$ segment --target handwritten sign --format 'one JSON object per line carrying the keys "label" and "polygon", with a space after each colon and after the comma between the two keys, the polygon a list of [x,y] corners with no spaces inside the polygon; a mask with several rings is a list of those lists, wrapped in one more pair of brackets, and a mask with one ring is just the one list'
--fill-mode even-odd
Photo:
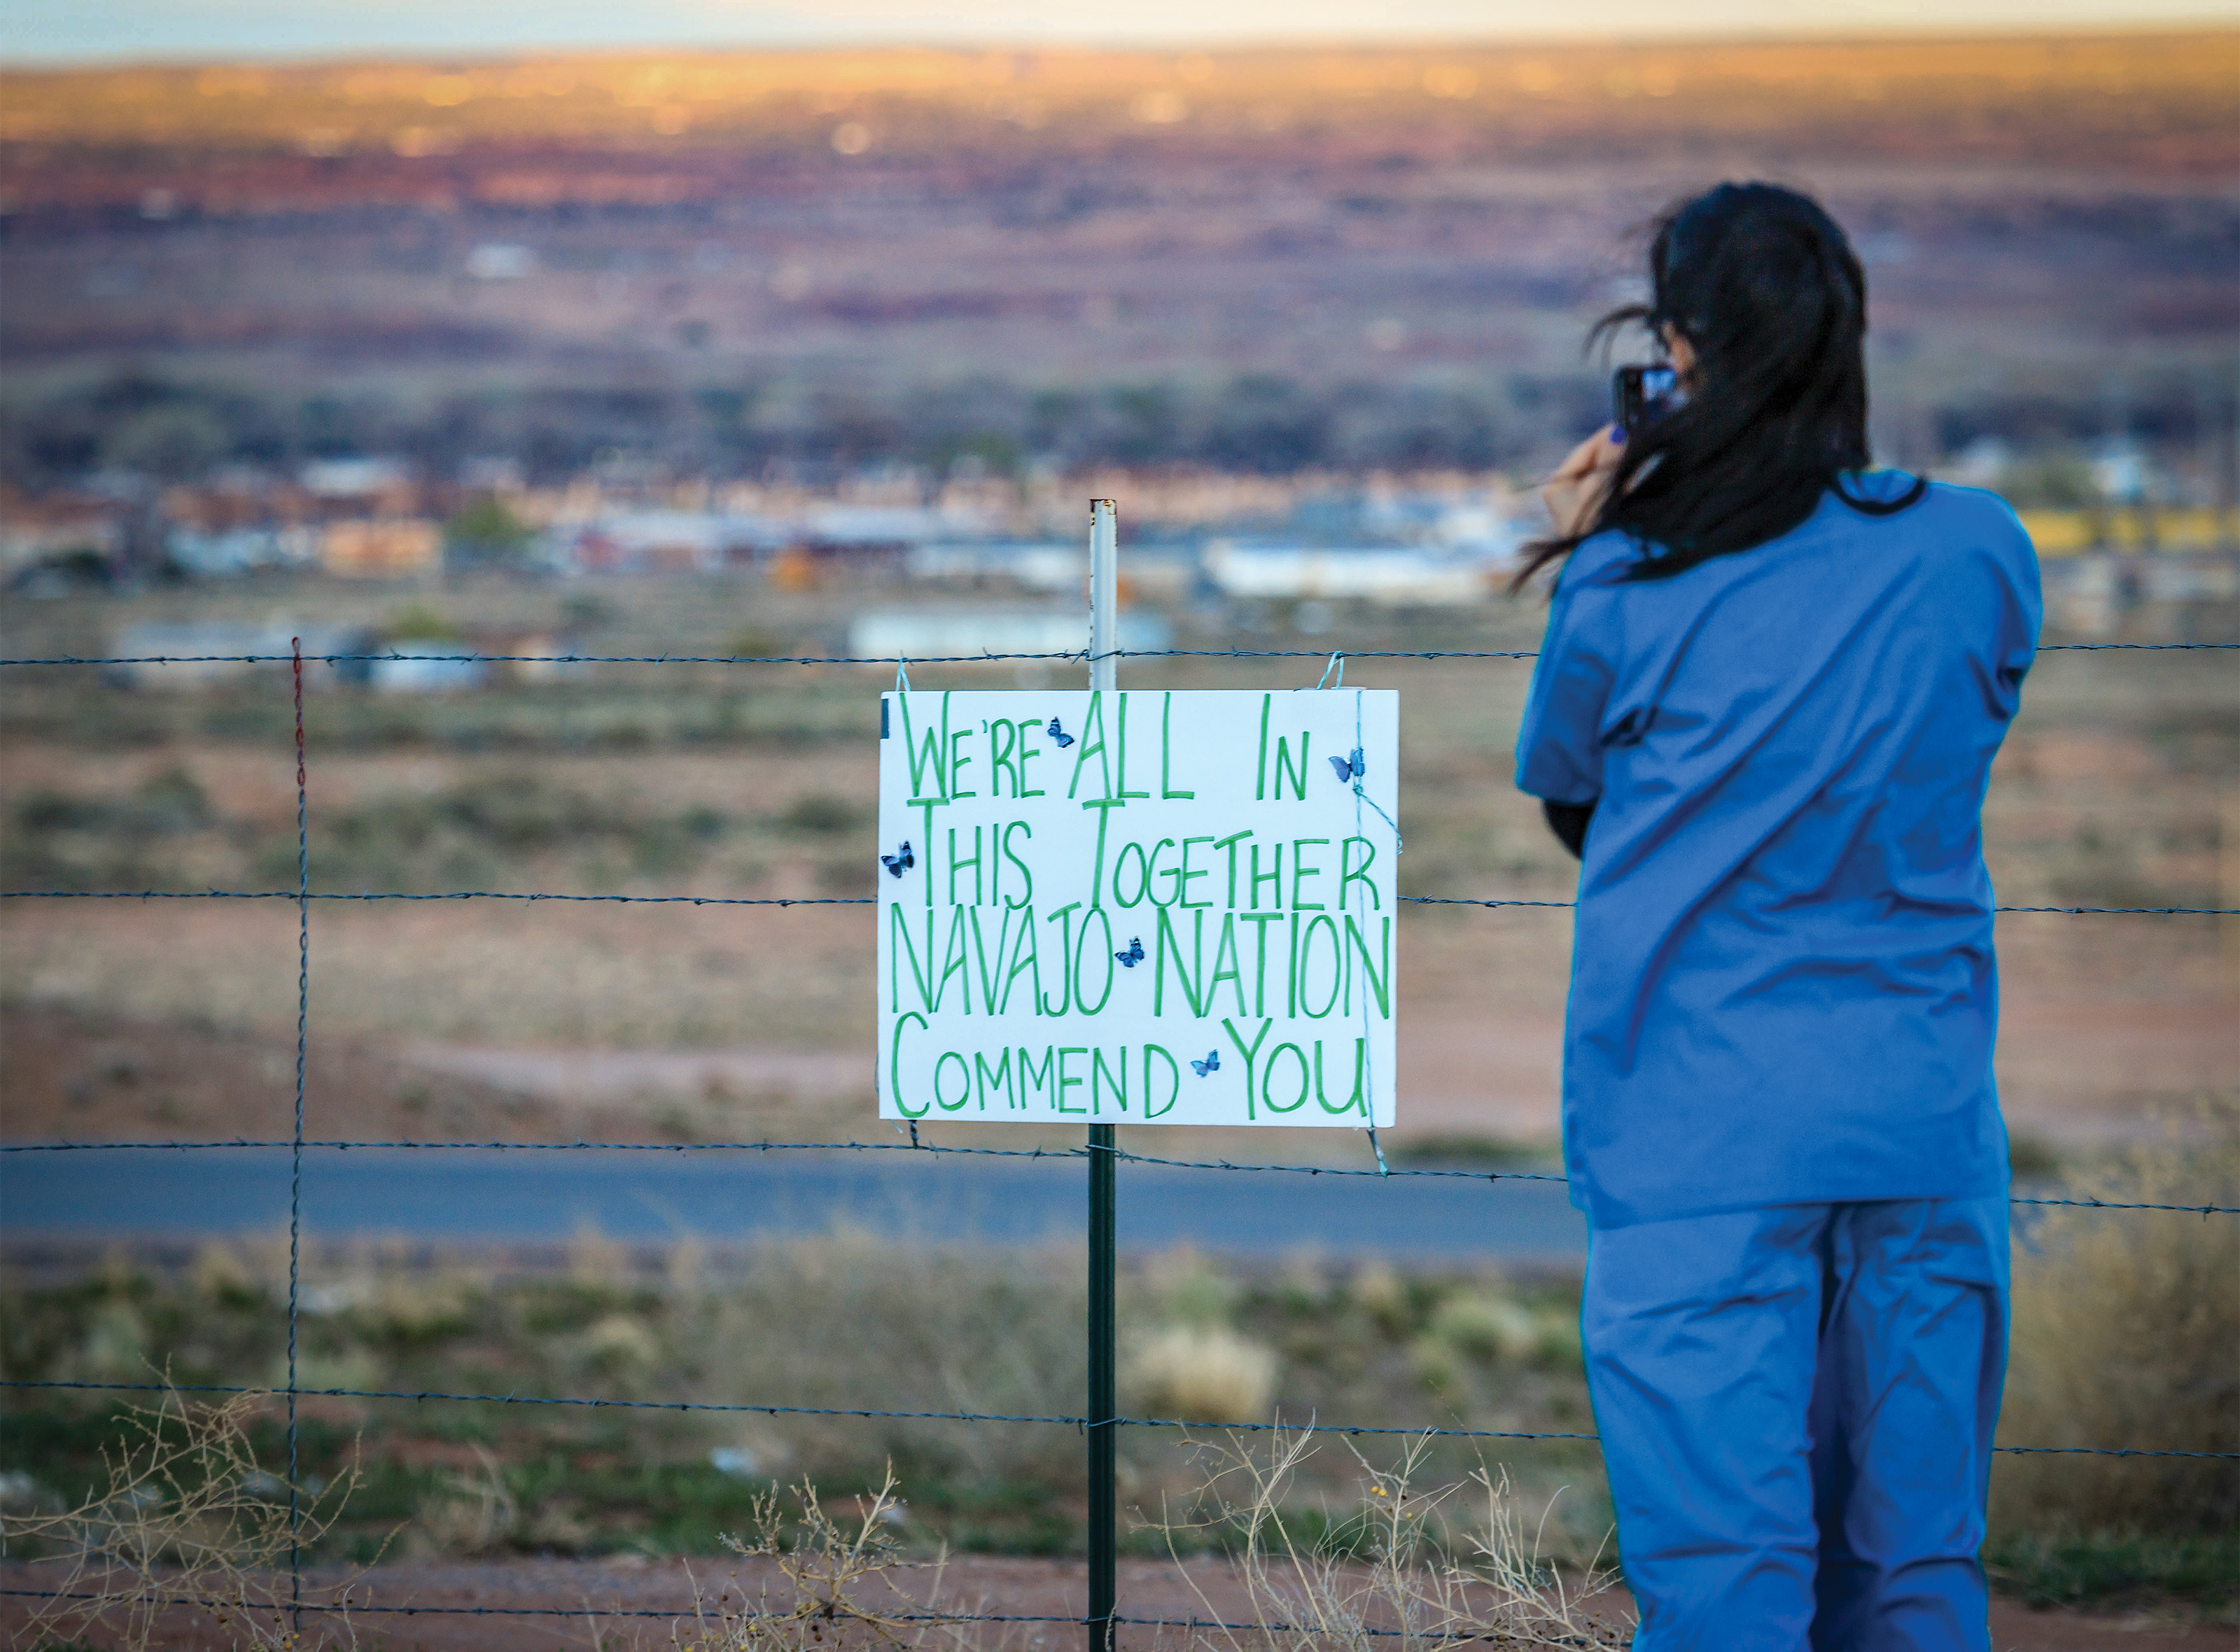
{"label": "handwritten sign", "polygon": [[892,692],[882,703],[878,965],[880,1114],[891,1119],[1358,1127],[1394,1123],[1397,692],[1396,690]]}

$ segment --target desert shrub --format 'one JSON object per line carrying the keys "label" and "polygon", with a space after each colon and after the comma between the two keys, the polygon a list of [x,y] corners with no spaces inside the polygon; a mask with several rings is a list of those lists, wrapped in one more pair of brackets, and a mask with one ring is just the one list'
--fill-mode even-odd
{"label": "desert shrub", "polygon": [[[253,1427],[275,1402],[270,1393],[242,1393],[212,1405],[166,1389],[157,1404],[122,1410],[94,1485],[75,1502],[30,1493],[0,1515],[0,1534],[12,1559],[28,1562],[26,1580],[51,1593],[28,1617],[23,1645],[55,1646],[68,1635],[135,1652],[170,1646],[182,1616],[207,1615],[230,1644],[247,1652],[306,1648],[311,1643],[290,1629],[288,1561],[293,1545],[316,1543],[338,1515],[357,1484],[356,1470],[347,1470],[330,1487],[305,1482],[294,1489],[260,1462],[251,1436]],[[331,1649],[357,1645],[345,1612],[321,1622],[316,1644]],[[348,1585],[332,1594],[347,1605]]]}
{"label": "desert shrub", "polygon": [[1537,1344],[1538,1332],[1532,1314],[1521,1304],[1500,1296],[1459,1291],[1442,1303],[1431,1320],[1431,1334],[1462,1355],[1482,1360],[1522,1360],[1530,1356]]}
{"label": "desert shrub", "polygon": [[1272,1350],[1221,1325],[1180,1324],[1157,1329],[1133,1350],[1128,1372],[1130,1406],[1153,1416],[1203,1422],[1248,1422],[1265,1420],[1275,1389],[1278,1358]]}
{"label": "desert shrub", "polygon": [[[2026,1231],[2017,1249],[2012,1350],[2000,1432],[2002,1442],[2233,1453],[2240,1442],[2240,1220],[2161,1210],[2106,1211],[2059,1208]],[[2231,1462],[2193,1457],[2111,1457],[2036,1455],[2001,1457],[1993,1477],[1994,1532],[2001,1542],[2020,1533],[2054,1536],[2095,1531],[2171,1535],[2229,1530],[2240,1516],[2240,1477]],[[2132,1150],[2078,1190],[2110,1202],[2230,1205],[2240,1202],[2240,1106],[2226,1100],[2152,1144]]]}

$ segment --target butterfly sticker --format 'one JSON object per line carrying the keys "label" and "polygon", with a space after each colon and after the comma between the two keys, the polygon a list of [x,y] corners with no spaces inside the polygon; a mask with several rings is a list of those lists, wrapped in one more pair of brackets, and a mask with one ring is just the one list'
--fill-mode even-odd
{"label": "butterfly sticker", "polygon": [[1141,939],[1132,937],[1129,949],[1116,952],[1115,956],[1123,967],[1132,969],[1137,963],[1143,961],[1146,955]]}
{"label": "butterfly sticker", "polygon": [[1344,783],[1357,779],[1365,773],[1365,763],[1363,749],[1357,748],[1352,750],[1348,757],[1331,756],[1328,759],[1340,782]]}
{"label": "butterfly sticker", "polygon": [[1220,1065],[1217,1048],[1210,1051],[1205,1061],[1190,1060],[1190,1064],[1197,1076],[1203,1077],[1218,1069]]}
{"label": "butterfly sticker", "polygon": [[893,855],[881,855],[879,859],[890,874],[897,879],[902,877],[905,870],[914,865],[914,857],[910,843],[906,839],[900,843],[898,853]]}
{"label": "butterfly sticker", "polygon": [[1075,743],[1075,736],[1063,733],[1059,720],[1055,715],[1050,721],[1045,733],[1062,749]]}

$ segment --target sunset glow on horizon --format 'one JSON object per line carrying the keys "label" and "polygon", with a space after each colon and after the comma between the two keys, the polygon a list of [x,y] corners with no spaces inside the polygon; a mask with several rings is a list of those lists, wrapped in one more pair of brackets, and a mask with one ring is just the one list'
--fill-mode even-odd
{"label": "sunset glow on horizon", "polygon": [[465,10],[421,0],[358,0],[310,9],[270,0],[23,0],[0,20],[0,51],[17,67],[140,61],[299,59],[373,55],[468,57],[569,50],[726,49],[979,43],[1114,45],[1262,44],[1323,40],[1622,41],[1742,37],[2130,30],[2228,23],[2233,14],[2220,0],[1830,0],[1806,9],[1779,0],[1711,0],[1679,10],[1657,0],[1614,0],[1572,17],[1515,0],[1403,0],[1370,10],[1352,0],[1233,0],[1217,7],[1172,0],[1049,8],[1021,0],[822,0],[811,5],[708,0],[650,0],[624,10],[575,0],[502,0]]}

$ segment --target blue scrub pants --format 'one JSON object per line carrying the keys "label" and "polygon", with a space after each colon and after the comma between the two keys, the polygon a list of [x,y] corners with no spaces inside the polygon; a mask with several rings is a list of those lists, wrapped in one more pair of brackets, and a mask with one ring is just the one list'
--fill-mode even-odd
{"label": "blue scrub pants", "polygon": [[1623,1569],[1641,1614],[1635,1652],[1988,1652],[1987,1590],[1980,1561],[1990,1461],[2006,1359],[2009,1276],[2007,1202],[2005,1198],[1785,1206],[1597,1229],[1592,1233],[1582,1320],[1588,1377],[1613,1495]]}

